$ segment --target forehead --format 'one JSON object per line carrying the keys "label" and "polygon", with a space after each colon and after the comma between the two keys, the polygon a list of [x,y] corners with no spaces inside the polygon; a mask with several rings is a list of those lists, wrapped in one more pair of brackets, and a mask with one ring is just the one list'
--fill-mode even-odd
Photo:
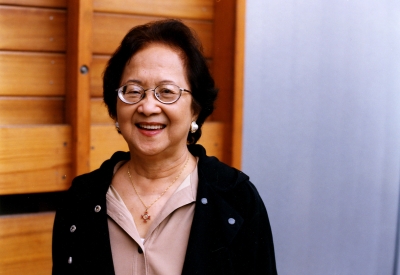
{"label": "forehead", "polygon": [[187,81],[187,75],[186,68],[182,52],[181,50],[161,43],[152,43],[147,45],[135,53],[126,64],[124,70],[122,77],[122,83],[133,77],[147,78],[164,77],[169,77],[178,78],[177,81],[180,81],[179,78],[183,78],[186,83]]}

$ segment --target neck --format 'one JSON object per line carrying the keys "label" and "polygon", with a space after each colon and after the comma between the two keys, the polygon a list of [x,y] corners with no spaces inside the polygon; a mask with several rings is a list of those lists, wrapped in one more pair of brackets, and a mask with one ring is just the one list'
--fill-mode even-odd
{"label": "neck", "polygon": [[171,177],[175,177],[181,170],[184,166],[187,159],[189,158],[189,163],[191,163],[190,159],[193,158],[187,148],[175,154],[170,156],[139,156],[131,152],[131,158],[129,162],[130,169],[133,176],[138,178],[137,180],[141,179],[151,181],[163,180],[167,179]]}

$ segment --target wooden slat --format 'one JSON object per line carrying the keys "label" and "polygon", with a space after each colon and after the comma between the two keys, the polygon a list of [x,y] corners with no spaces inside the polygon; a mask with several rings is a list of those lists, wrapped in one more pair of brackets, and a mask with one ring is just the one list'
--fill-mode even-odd
{"label": "wooden slat", "polygon": [[235,111],[233,112],[232,155],[232,165],[239,170],[241,167],[242,145],[242,138],[243,106],[244,77],[245,41],[245,28],[246,0],[237,0],[236,9],[236,19],[235,48],[234,71],[234,85],[233,108]]}
{"label": "wooden slat", "polygon": [[35,8],[4,6],[0,6],[0,50],[15,50],[38,51],[56,51],[60,52],[65,51],[66,45],[66,14],[63,10]]}
{"label": "wooden slat", "polygon": [[[98,169],[101,163],[110,158],[113,153],[117,151],[129,151],[128,147],[122,136],[117,133],[113,125],[92,125],[91,130],[91,151],[90,164],[91,170]],[[203,133],[201,138],[198,143],[203,145],[206,149],[208,155],[217,157],[222,160],[223,156],[224,132],[225,127],[223,123],[219,122],[207,122],[202,126]]]}
{"label": "wooden slat", "polygon": [[56,8],[66,8],[66,1],[68,0],[0,0],[0,4],[18,5],[25,6],[45,7]]}
{"label": "wooden slat", "polygon": [[129,151],[128,147],[125,141],[121,135],[117,133],[113,125],[91,125],[91,143],[90,166],[90,171],[94,170],[100,167],[103,162],[111,157],[114,152],[119,151]]}
{"label": "wooden slat", "polygon": [[[213,74],[216,84],[219,89],[219,92],[215,110],[212,117],[213,120],[224,122],[226,127],[224,130],[231,135],[232,131],[233,101],[232,95],[233,87],[234,58],[235,6],[235,0],[230,1],[219,1],[215,3],[214,31],[215,35],[213,53]],[[225,141],[224,156],[222,160],[227,163],[231,164],[231,155],[232,137],[229,135]]]}
{"label": "wooden slat", "polygon": [[[130,15],[111,14],[101,13],[94,13],[93,22],[93,52],[96,54],[112,54],[116,49],[127,32],[136,25],[144,24],[150,21],[158,20],[161,18],[153,17],[146,17]],[[183,22],[196,31],[197,34],[202,42],[205,56],[210,57],[212,56],[213,34],[212,23],[205,21],[195,21],[187,20]]]}
{"label": "wooden slat", "polygon": [[0,241],[1,245],[0,254],[0,275],[18,275],[22,274],[37,275],[51,274],[52,262],[51,250],[52,234],[54,215],[52,211],[47,213],[10,216],[4,216],[0,217]]}
{"label": "wooden slat", "polygon": [[147,0],[94,0],[93,6],[96,11],[120,13],[125,13],[165,17],[194,19],[213,20],[213,6],[214,0],[208,0],[153,0],[150,2]]}
{"label": "wooden slat", "polygon": [[56,96],[65,94],[65,55],[63,54],[26,53],[20,52],[10,52],[0,51],[0,95],[41,96]]}
{"label": "wooden slat", "polygon": [[221,122],[206,122],[202,127],[202,135],[197,143],[203,145],[207,151],[207,155],[212,156],[216,156],[218,159],[223,160],[224,154],[224,145],[227,138],[225,134],[226,125]]}
{"label": "wooden slat", "polygon": [[64,122],[64,99],[62,98],[20,97],[0,97],[0,125],[12,125],[31,124],[60,124]]}
{"label": "wooden slat", "polygon": [[66,120],[72,127],[72,166],[74,176],[88,172],[90,168],[89,158],[90,154],[90,73],[81,69],[86,68],[90,71],[92,56],[92,1],[68,0],[68,31],[67,68],[67,92],[66,103],[67,115]]}
{"label": "wooden slat", "polygon": [[72,179],[70,166],[71,164],[71,130],[70,126],[64,125],[58,126],[24,127],[0,127],[0,195],[7,194],[33,193],[65,190],[69,185]]}
{"label": "wooden slat", "polygon": [[90,82],[91,96],[94,97],[102,97],[103,95],[103,90],[102,86],[103,86],[102,76],[105,69],[107,63],[110,58],[110,56],[98,55],[94,55],[92,61],[91,69],[90,74]]}
{"label": "wooden slat", "polygon": [[91,123],[94,124],[112,124],[113,126],[113,121],[110,117],[106,106],[103,101],[103,98],[92,98],[91,101]]}

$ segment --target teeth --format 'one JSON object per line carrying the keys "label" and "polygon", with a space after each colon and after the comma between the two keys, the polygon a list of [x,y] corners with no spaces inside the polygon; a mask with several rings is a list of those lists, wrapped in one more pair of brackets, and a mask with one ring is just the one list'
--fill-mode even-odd
{"label": "teeth", "polygon": [[140,125],[139,124],[140,128],[152,130],[161,129],[163,128],[163,125]]}

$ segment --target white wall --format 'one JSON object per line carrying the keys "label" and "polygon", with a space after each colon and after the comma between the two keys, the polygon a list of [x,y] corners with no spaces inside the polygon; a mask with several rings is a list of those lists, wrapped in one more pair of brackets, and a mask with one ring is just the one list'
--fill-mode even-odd
{"label": "white wall", "polygon": [[247,0],[244,122],[243,171],[249,175],[261,193],[268,210],[273,230],[279,275],[291,274],[323,275],[336,274],[363,275],[392,274],[396,260],[395,253],[399,198],[400,144],[400,0]]}

